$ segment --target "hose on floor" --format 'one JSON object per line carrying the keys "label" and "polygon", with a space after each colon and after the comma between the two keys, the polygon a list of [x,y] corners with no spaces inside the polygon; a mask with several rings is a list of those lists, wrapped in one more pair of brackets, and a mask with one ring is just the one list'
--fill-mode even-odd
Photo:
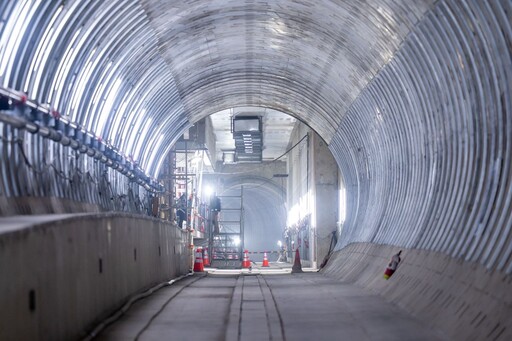
{"label": "hose on floor", "polygon": [[331,240],[328,253],[327,254],[324,258],[324,259],[320,265],[319,270],[321,270],[327,263],[329,259],[332,254],[334,248],[337,243],[337,231],[335,230],[331,232]]}
{"label": "hose on floor", "polygon": [[92,330],[82,341],[89,341],[93,339],[104,329],[111,324],[117,320],[125,313],[126,313],[135,302],[152,294],[156,291],[164,287],[169,286],[181,280],[193,275],[193,273],[189,273],[172,280],[161,283],[153,287],[142,293],[133,296],[117,311],[110,317],[103,321]]}

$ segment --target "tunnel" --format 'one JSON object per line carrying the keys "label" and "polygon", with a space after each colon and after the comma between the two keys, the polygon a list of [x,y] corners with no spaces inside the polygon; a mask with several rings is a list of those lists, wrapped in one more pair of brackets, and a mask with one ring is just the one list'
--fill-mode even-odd
{"label": "tunnel", "polygon": [[[503,340],[512,339],[512,33],[510,0],[374,0],[356,1],[236,0],[214,1],[112,0],[108,1],[4,0],[0,1],[0,127],[1,131],[0,228],[1,303],[0,339],[80,339],[131,296],[164,281],[187,274],[192,253],[190,233],[153,214],[154,203],[166,190],[161,175],[166,169],[168,156],[187,134],[204,122],[215,122],[215,113],[249,107],[289,117],[303,126],[284,148],[289,149],[305,135],[308,146],[326,150],[303,162],[318,178],[308,180],[307,194],[318,204],[310,218],[320,226],[323,216],[331,219],[321,238],[328,247],[331,230],[337,241],[325,256],[308,263],[327,278],[350,284],[376,295],[454,340]],[[223,182],[226,190],[237,191],[244,182],[252,201],[247,221],[261,220],[261,225],[282,227],[292,208],[281,198],[295,190],[281,174],[293,172],[284,163],[268,174],[273,181],[260,180],[262,175],[227,175]],[[403,255],[399,271],[387,281],[381,277],[391,256],[401,250]],[[327,177],[334,189],[322,193]],[[274,245],[280,233],[271,236]]]}

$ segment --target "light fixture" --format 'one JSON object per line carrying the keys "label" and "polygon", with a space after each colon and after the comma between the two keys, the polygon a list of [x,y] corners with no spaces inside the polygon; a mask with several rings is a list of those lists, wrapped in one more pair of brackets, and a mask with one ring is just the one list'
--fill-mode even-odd
{"label": "light fixture", "polygon": [[205,192],[206,197],[210,197],[214,192],[214,191],[213,187],[212,187],[208,185],[206,185],[204,189],[204,194]]}

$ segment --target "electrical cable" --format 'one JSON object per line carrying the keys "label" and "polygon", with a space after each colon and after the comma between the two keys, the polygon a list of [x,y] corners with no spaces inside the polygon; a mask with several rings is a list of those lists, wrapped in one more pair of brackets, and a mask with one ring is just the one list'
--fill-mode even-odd
{"label": "electrical cable", "polygon": [[156,291],[166,286],[169,286],[183,279],[192,275],[194,273],[189,273],[172,280],[161,283],[155,286],[140,294],[135,295],[130,298],[122,307],[111,316],[102,322],[83,339],[83,341],[89,341],[93,339],[104,329],[109,325],[113,323],[119,319],[123,315],[128,311],[135,302],[148,296],[152,294]]}
{"label": "electrical cable", "polygon": [[307,139],[309,135],[307,134],[306,134],[295,144],[278,157],[270,161],[266,161],[268,162],[259,166],[249,171],[233,172],[228,173],[218,172],[213,173],[216,175],[230,175],[245,174],[252,173],[259,169],[263,167],[267,167],[270,164],[277,161],[293,150],[296,147],[305,139]]}
{"label": "electrical cable", "polygon": [[331,238],[331,242],[329,248],[329,250],[325,257],[320,266],[319,269],[320,270],[325,266],[330,258],[331,255],[333,250],[333,245],[334,247],[337,243],[337,234],[336,236],[337,231],[335,230],[331,232],[332,237]]}

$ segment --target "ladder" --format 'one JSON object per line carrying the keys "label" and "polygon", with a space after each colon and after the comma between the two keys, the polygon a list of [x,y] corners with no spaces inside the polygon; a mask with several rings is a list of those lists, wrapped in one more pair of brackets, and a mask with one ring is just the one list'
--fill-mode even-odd
{"label": "ladder", "polygon": [[220,228],[219,233],[215,233],[211,225],[210,227],[209,250],[211,250],[211,266],[216,268],[229,269],[241,268],[244,246],[243,206],[243,186],[238,190],[230,190],[230,193],[237,192],[232,195],[222,195],[218,197],[221,199],[221,210],[218,221]]}

